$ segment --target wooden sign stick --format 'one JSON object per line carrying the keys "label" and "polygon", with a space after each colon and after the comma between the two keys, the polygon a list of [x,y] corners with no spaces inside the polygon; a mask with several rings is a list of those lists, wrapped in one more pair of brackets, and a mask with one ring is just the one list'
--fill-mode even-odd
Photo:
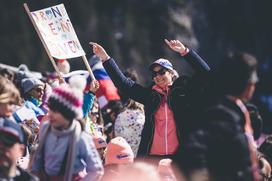
{"label": "wooden sign stick", "polygon": [[91,69],[89,64],[85,55],[83,56],[82,57],[82,58],[88,71],[90,76],[93,82],[94,79],[95,80],[96,80]]}
{"label": "wooden sign stick", "polygon": [[44,41],[40,32],[35,22],[27,5],[27,3],[24,3],[24,7],[34,27],[44,47],[50,60],[53,65],[54,68],[58,75],[59,79],[63,79],[59,70],[56,64],[54,59],[51,55],[47,46],[46,45],[45,41]]}

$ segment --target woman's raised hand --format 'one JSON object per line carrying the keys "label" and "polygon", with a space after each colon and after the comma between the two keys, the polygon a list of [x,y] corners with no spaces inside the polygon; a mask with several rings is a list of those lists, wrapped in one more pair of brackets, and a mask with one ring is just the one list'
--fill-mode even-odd
{"label": "woman's raised hand", "polygon": [[177,52],[181,54],[181,55],[185,55],[187,53],[188,49],[189,48],[187,48],[178,40],[172,40],[168,41],[167,39],[164,39],[165,42],[172,50]]}
{"label": "woman's raised hand", "polygon": [[104,62],[109,59],[110,59],[110,57],[101,45],[98,44],[93,42],[88,43],[90,44],[94,54],[100,58],[102,62]]}

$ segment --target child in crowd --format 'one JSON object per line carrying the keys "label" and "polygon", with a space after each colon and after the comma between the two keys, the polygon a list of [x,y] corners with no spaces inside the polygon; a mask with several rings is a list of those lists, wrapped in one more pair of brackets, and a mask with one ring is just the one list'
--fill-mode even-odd
{"label": "child in crowd", "polygon": [[122,111],[123,107],[122,102],[119,100],[111,100],[102,110],[104,122],[104,126],[105,132],[107,139],[107,141],[108,143],[111,139],[115,137],[114,132],[114,127],[115,121],[117,117],[118,114]]}
{"label": "child in crowd", "polygon": [[130,146],[123,137],[117,137],[112,139],[111,139],[105,151],[104,158],[105,156],[105,174],[102,180],[104,180],[106,181],[111,178],[117,176],[115,175],[119,172],[119,168],[133,163],[134,161],[134,155],[132,150]]}
{"label": "child in crowd", "polygon": [[141,139],[141,133],[144,125],[145,119],[144,111],[143,109],[143,105],[131,99],[128,99],[126,104],[124,107],[123,112],[119,113],[115,121],[114,128],[114,135],[117,136],[123,137],[128,143],[131,147],[135,156],[137,155],[137,154]]}
{"label": "child in crowd", "polygon": [[103,175],[103,168],[101,160],[95,148],[95,146],[90,135],[84,132],[78,120],[82,118],[83,90],[79,90],[74,84],[64,84],[54,89],[48,101],[49,113],[48,114],[49,122],[45,121],[42,125],[39,136],[39,145],[34,155],[33,159],[32,172],[38,175],[41,180],[61,180],[66,181],[83,179],[88,181],[97,180]]}
{"label": "child in crowd", "polygon": [[13,180],[34,181],[38,180],[38,179],[22,169],[21,167],[16,166],[17,160],[18,158],[23,156],[25,149],[24,140],[24,136],[22,131],[19,125],[18,125],[11,120],[7,118],[0,118],[0,180]]}

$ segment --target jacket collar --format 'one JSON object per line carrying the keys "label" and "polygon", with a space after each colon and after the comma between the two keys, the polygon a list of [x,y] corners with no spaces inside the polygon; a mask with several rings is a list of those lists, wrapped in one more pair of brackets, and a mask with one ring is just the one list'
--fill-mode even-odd
{"label": "jacket collar", "polygon": [[158,92],[163,95],[168,95],[170,88],[170,86],[165,87],[164,89],[158,86],[159,85],[155,85],[151,88],[154,90]]}

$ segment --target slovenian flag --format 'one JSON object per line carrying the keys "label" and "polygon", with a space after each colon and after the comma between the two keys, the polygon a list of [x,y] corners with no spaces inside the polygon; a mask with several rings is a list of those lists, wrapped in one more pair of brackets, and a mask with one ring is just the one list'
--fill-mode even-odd
{"label": "slovenian flag", "polygon": [[[117,89],[114,85],[112,81],[107,73],[98,57],[94,55],[90,58],[89,63],[96,79],[99,82],[100,86],[96,93],[96,96],[98,100],[100,108],[102,108],[107,105],[109,101],[114,100],[120,100],[120,95],[119,97]],[[87,82],[85,90],[89,90],[90,84],[92,80],[91,79],[87,70],[76,70],[63,75],[61,76],[66,80],[64,81],[69,82],[69,78],[74,75],[81,75],[87,79]]]}
{"label": "slovenian flag", "polygon": [[100,86],[97,92],[96,91],[96,96],[98,99],[98,103],[99,101],[100,108],[102,108],[107,105],[109,101],[114,100],[120,100],[120,96],[118,94],[117,88],[115,87],[113,83],[103,66],[101,61],[96,62],[92,67],[91,65],[93,73],[96,79],[99,82]]}

